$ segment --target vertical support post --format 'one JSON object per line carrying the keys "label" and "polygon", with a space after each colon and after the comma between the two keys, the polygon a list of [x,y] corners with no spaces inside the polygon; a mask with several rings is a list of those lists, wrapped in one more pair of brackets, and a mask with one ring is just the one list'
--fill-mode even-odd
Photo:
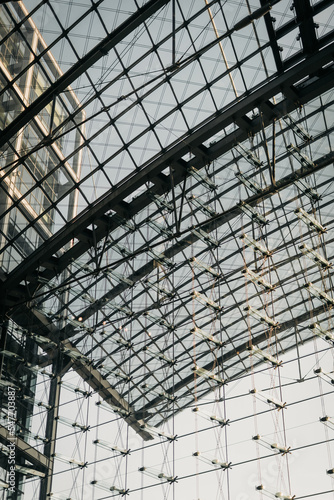
{"label": "vertical support post", "polygon": [[[1,323],[0,328],[0,349],[3,350],[5,349],[6,341],[7,336],[8,322],[5,318],[5,313],[3,312],[0,319]],[[0,357],[0,379],[1,379],[3,371],[3,365],[4,357],[2,354]],[[4,306],[3,309],[5,309]]]}
{"label": "vertical support post", "polygon": [[[52,372],[56,376],[50,380],[49,401],[48,403],[51,408],[48,413],[47,419],[45,436],[48,441],[44,447],[44,454],[49,460],[47,476],[41,480],[40,495],[39,500],[46,500],[48,494],[52,493],[52,484],[54,461],[54,455],[56,447],[57,428],[60,398],[62,371],[63,365],[62,354],[58,350],[58,355],[55,359],[52,365]],[[62,293],[61,300],[62,303],[67,304],[69,295],[69,291],[67,290]],[[60,331],[65,325],[65,320],[63,317],[59,322],[58,327]],[[62,281],[65,281],[69,274],[69,270],[67,268],[62,275]]]}
{"label": "vertical support post", "polygon": [[301,382],[304,380],[304,377],[302,377],[302,373],[300,359],[299,347],[297,333],[297,325],[295,325],[295,335],[296,343],[297,357],[298,363],[299,377],[298,381]]}
{"label": "vertical support post", "polygon": [[55,110],[56,102],[56,96],[55,94],[53,95],[52,104],[50,119],[49,134],[51,137],[52,135],[53,126]]}
{"label": "vertical support post", "polygon": [[49,404],[52,408],[48,412],[45,436],[48,441],[44,447],[44,455],[49,459],[48,472],[46,477],[41,480],[41,483],[39,500],[45,500],[50,492],[51,494],[54,460],[53,455],[55,452],[57,428],[57,418],[59,410],[61,380],[60,371],[60,360],[57,358],[52,367],[53,372],[55,376],[52,380],[51,378],[49,396]]}
{"label": "vertical support post", "polygon": [[180,222],[178,219],[176,205],[175,189],[173,172],[173,168],[174,167],[170,166],[170,174],[172,193],[173,198],[174,214],[175,222],[176,234],[179,234],[180,232]]}
{"label": "vertical support post", "polygon": [[275,129],[276,118],[274,118],[273,121],[273,127],[272,138],[273,136],[272,143],[272,182],[273,186],[276,186],[276,140],[276,127]]}
{"label": "vertical support post", "polygon": [[175,6],[175,1],[177,0],[172,0],[172,65],[173,67],[176,63],[176,53],[175,34],[176,27]]}

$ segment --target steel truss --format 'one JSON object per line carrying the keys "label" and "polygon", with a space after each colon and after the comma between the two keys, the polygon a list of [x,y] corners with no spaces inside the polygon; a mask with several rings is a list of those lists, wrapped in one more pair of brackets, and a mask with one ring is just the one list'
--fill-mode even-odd
{"label": "steel truss", "polygon": [[[33,364],[39,369],[52,367],[55,377],[50,387],[50,406],[44,455],[35,451],[20,439],[18,448],[21,455],[47,474],[42,483],[41,498],[50,492],[57,426],[61,379],[71,369],[145,440],[153,439],[144,424],[160,425],[194,401],[194,387],[201,397],[227,381],[240,377],[250,369],[249,352],[252,345],[278,355],[313,337],[310,326],[312,318],[325,325],[331,315],[330,297],[320,305],[316,298],[309,309],[305,286],[311,281],[300,263],[305,254],[300,250],[301,237],[288,231],[296,222],[290,206],[296,201],[316,218],[303,233],[303,237],[320,251],[325,263],[333,257],[331,236],[325,241],[326,232],[332,228],[332,200],[327,198],[331,183],[332,150],[320,151],[323,139],[330,141],[333,126],[327,123],[299,141],[305,123],[312,129],[312,119],[333,107],[333,29],[320,38],[316,32],[313,17],[325,11],[333,2],[325,0],[311,7],[310,2],[294,1],[295,17],[276,29],[270,11],[279,1],[268,3],[261,0],[259,9],[186,57],[176,58],[174,42],[173,64],[164,64],[160,77],[136,88],[128,74],[138,61],[127,67],[118,54],[120,43],[141,27],[151,34],[147,27],[148,19],[168,4],[168,0],[151,0],[81,57],[32,103],[20,103],[24,109],[1,131],[0,146],[5,152],[10,143],[14,155],[4,175],[10,177],[20,165],[27,166],[33,156],[74,129],[82,139],[75,149],[61,158],[55,169],[60,171],[73,155],[94,149],[93,141],[112,125],[116,128],[128,111],[137,107],[145,112],[149,97],[162,88],[172,88],[188,67],[200,63],[213,48],[262,17],[268,38],[265,47],[272,52],[275,69],[260,82],[215,110],[180,133],[144,162],[134,161],[134,168],[89,203],[83,185],[91,174],[66,181],[59,190],[59,197],[50,203],[50,210],[57,210],[65,196],[79,192],[87,206],[48,238],[44,233],[35,250],[10,270],[1,274],[2,290],[0,301],[4,319],[12,319],[41,349]],[[122,66],[119,78],[127,77],[133,87],[112,104],[104,103],[109,85],[98,91],[94,84],[93,98],[69,113],[63,124],[48,130],[29,151],[15,151],[14,139],[25,126],[35,121],[46,106],[62,99],[62,93],[82,75],[90,81],[89,69],[114,50]],[[270,308],[278,310],[272,324],[267,323],[269,306],[256,285],[247,298],[236,298],[245,285],[240,272],[255,265],[255,273],[276,273],[276,287],[282,286],[282,297],[271,294]],[[283,59],[280,48],[281,38],[297,30],[302,49]],[[145,53],[162,57],[159,51],[166,41],[189,28],[185,17],[170,35],[153,44]],[[313,284],[331,289],[330,264],[321,278],[316,273],[320,262],[314,261],[310,269]],[[106,122],[89,138],[82,127],[106,112]],[[194,375],[192,349],[197,327],[200,332],[196,361],[207,378]],[[222,73],[227,77],[265,49],[259,45],[258,49]],[[148,126],[137,137],[150,133],[159,138],[160,119],[147,117]],[[21,242],[28,229],[23,226],[4,244],[4,251]],[[131,96],[133,102],[114,119],[109,110]],[[232,167],[240,173],[247,169],[248,186],[228,175]],[[195,97],[210,91],[222,79],[220,74],[215,81],[205,81]],[[253,309],[261,315],[250,335],[247,319]],[[95,153],[96,172],[103,172],[114,157],[101,161]],[[23,197],[14,196],[4,217],[20,207]],[[183,111],[190,99],[175,103],[167,115]],[[88,102],[99,103],[103,110],[81,114]],[[125,150],[131,159],[131,141],[125,139],[118,150]],[[28,221],[28,228],[38,227],[42,214]],[[13,90],[16,79],[8,81],[1,95]],[[246,231],[254,251],[247,254],[245,238]],[[49,177],[48,173],[35,184],[42,187]],[[267,250],[259,258],[257,253],[262,244]],[[267,249],[268,241],[277,241],[276,247]],[[254,215],[246,220],[244,207]],[[225,176],[230,189],[218,180]],[[283,273],[288,264],[292,270],[289,276]],[[231,190],[234,198],[232,203],[226,203]],[[319,213],[325,221],[326,229],[320,223]],[[2,443],[8,438],[0,429]],[[292,135],[296,144],[286,143]],[[287,257],[280,259],[281,251],[287,252]],[[32,65],[43,59],[39,55]]]}

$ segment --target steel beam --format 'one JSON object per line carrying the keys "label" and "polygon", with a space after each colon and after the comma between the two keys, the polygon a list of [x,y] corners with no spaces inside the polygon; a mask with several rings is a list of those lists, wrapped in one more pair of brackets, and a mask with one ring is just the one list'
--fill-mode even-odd
{"label": "steel beam", "polygon": [[[15,288],[18,284],[40,266],[53,267],[55,275],[66,267],[75,254],[76,258],[86,251],[90,244],[89,241],[80,242],[59,259],[53,257],[63,246],[76,236],[79,240],[81,235],[92,222],[103,227],[97,231],[101,240],[110,230],[105,213],[119,204],[129,195],[148,181],[152,181],[171,163],[176,163],[190,150],[201,145],[205,141],[235,121],[238,117],[242,118],[253,109],[270,102],[271,98],[281,92],[288,94],[291,87],[298,96],[293,102],[289,99],[284,100],[276,105],[273,112],[276,118],[284,115],[332,87],[333,76],[334,72],[332,65],[321,72],[322,68],[333,60],[333,44],[332,44],[285,73],[273,79],[255,91],[216,113],[200,127],[190,134],[180,138],[156,159],[144,165],[140,171],[129,175],[114,188],[93,203],[55,234],[9,274],[3,285],[8,291]],[[207,149],[209,158],[214,159],[230,149],[236,143],[247,138],[248,131],[239,129]],[[262,123],[260,118],[254,118],[250,127],[252,133],[261,130]],[[196,166],[200,165],[203,159],[194,158],[192,164]],[[310,73],[314,74],[319,69],[319,78],[314,77],[307,79]],[[264,125],[269,124],[272,117],[268,118],[264,115]],[[301,85],[295,86],[302,78],[306,78]],[[48,264],[50,258],[52,262]]]}
{"label": "steel beam", "polygon": [[112,388],[106,379],[102,376],[100,372],[91,365],[84,364],[79,361],[72,364],[72,369],[76,371],[81,377],[94,391],[98,393],[105,402],[113,405],[129,413],[129,417],[121,417],[127,422],[129,426],[133,428],[138,435],[139,435],[146,441],[153,439],[153,437],[146,431],[140,428],[144,423],[144,421],[136,418],[135,413],[129,404],[121,397],[117,391]]}
{"label": "steel beam", "polygon": [[[316,161],[315,167],[304,167],[295,171],[284,178],[278,181],[276,186],[269,186],[260,193],[252,196],[245,200],[250,206],[255,206],[267,198],[273,195],[277,192],[293,184],[296,179],[301,179],[324,168],[334,162],[333,152]],[[211,219],[201,226],[206,232],[210,232],[225,223],[240,215],[240,209],[236,204],[235,206]],[[81,315],[85,321],[89,317],[104,304],[103,299],[111,300],[116,297],[129,286],[123,284],[119,284],[114,287],[102,298],[82,312]],[[177,244],[169,247],[165,253],[167,258],[171,258],[191,244],[197,241],[197,237],[189,233],[183,240],[179,240]],[[150,260],[143,268],[139,269],[129,277],[133,282],[137,282],[153,270],[154,262]],[[17,287],[12,296],[10,306],[14,306],[17,299],[19,302],[31,299],[29,291],[25,291],[25,288]],[[56,337],[62,339],[72,336],[68,327],[62,332]],[[226,148],[226,143],[225,138],[220,142],[224,142],[223,147]],[[38,316],[38,311],[34,316]],[[45,320],[44,324],[49,323]]]}
{"label": "steel beam", "polygon": [[100,42],[84,56],[79,60],[30,105],[21,113],[2,131],[0,139],[0,149],[31,120],[47,105],[58,95],[68,87],[87,70],[100,59],[104,56],[122,40],[132,32],[159,9],[167,4],[170,0],[151,0],[142,7],[137,10],[134,14]]}
{"label": "steel beam", "polygon": [[[100,372],[91,365],[76,359],[74,363],[68,363],[68,368],[70,367],[77,372],[90,387],[99,394],[104,401],[130,413],[128,417],[121,417],[146,441],[152,439],[151,435],[141,428],[143,421],[137,418],[134,410],[126,401],[102,376]],[[44,449],[45,457],[50,457],[50,463],[47,464],[48,470],[47,476],[43,482],[43,491],[49,493],[51,488],[53,461],[52,456],[55,450],[55,444],[57,424],[56,418],[58,414],[59,400],[60,396],[61,378],[66,372],[63,368],[62,362],[64,355],[70,362],[73,359],[62,354],[60,355],[59,349],[53,350],[46,348],[45,350],[48,354],[48,361],[40,366],[45,366],[53,363],[56,376],[51,382],[51,386],[49,398],[49,405],[53,408],[48,413],[47,427],[45,436],[48,440]],[[59,343],[59,330],[39,311],[30,309],[30,326],[36,318],[39,324],[38,333],[46,337],[55,342]],[[76,354],[81,355],[83,354],[67,340],[62,342],[61,346],[70,349]]]}
{"label": "steel beam", "polygon": [[[71,366],[105,401],[130,412],[130,416],[125,419],[130,426],[140,435],[145,439],[149,439],[150,435],[143,432],[141,428],[143,421],[136,419],[134,413],[131,409],[126,401],[119,395],[93,366],[77,361]],[[247,199],[249,205],[254,206],[273,195],[289,186],[297,179],[303,178],[324,168],[334,161],[334,153],[324,157],[313,167],[310,166],[299,169],[282,179],[278,180],[276,186],[269,186],[260,193]],[[229,210],[213,218],[201,225],[204,231],[209,232],[232,219],[240,214],[240,209],[236,206]],[[65,336],[65,330],[60,332],[50,325],[48,319],[42,317],[41,313],[36,311],[35,314],[39,319],[41,325],[44,325],[44,329],[49,331],[49,337],[53,340],[59,340],[67,338],[72,334],[67,327]],[[165,255],[170,258],[177,254],[191,244],[197,240],[196,235],[190,234],[166,250]],[[136,281],[140,279],[152,270],[154,265],[153,260],[137,271],[130,277],[132,281]],[[101,305],[105,304],[104,298],[112,299],[121,293],[126,287],[126,285],[118,285],[111,290],[105,297],[101,299]],[[280,330],[281,332],[300,322],[309,318],[305,314],[295,319],[293,319],[283,324]],[[92,305],[80,314],[85,320],[100,308],[99,301],[94,305]],[[231,351],[220,361],[225,362],[234,356],[235,352]],[[143,409],[143,415],[156,403],[155,399],[150,405],[146,405]],[[67,340],[66,346],[81,354],[79,350],[72,346]],[[259,335],[253,342],[259,342],[265,339],[265,333],[263,338]],[[187,378],[187,381],[180,382],[181,386],[176,388],[178,389],[187,384],[191,380]],[[246,349],[247,343],[245,345],[237,348],[239,352]],[[323,306],[316,309],[314,313],[323,312]],[[203,368],[209,369],[209,366]]]}
{"label": "steel beam", "polygon": [[47,457],[34,448],[29,445],[29,444],[19,437],[15,435],[15,440],[14,442],[13,437],[5,426],[0,425],[0,441],[7,446],[12,443],[15,442],[15,447],[18,453],[26,460],[30,462],[39,470],[43,472],[47,473],[48,469],[48,465],[49,461]]}
{"label": "steel beam", "polygon": [[[321,170],[334,162],[334,153],[331,153],[318,160],[314,167],[308,166],[303,167],[295,171],[282,179],[278,180],[275,186],[270,185],[259,193],[250,197],[244,201],[251,206],[255,206],[293,184],[296,180],[304,178]],[[110,289],[107,293],[93,304],[89,305],[86,309],[80,312],[83,322],[93,315],[105,305],[107,301],[112,300],[117,297],[130,286],[126,284],[118,284]],[[241,214],[238,204],[226,211],[213,217],[201,224],[202,230],[208,233],[229,222]],[[164,254],[168,258],[172,258],[198,240],[197,236],[187,230],[186,235],[175,244],[168,247]],[[64,329],[48,333],[47,336],[54,341],[65,341],[78,332],[71,325],[67,325]],[[154,269],[155,263],[153,259],[127,277],[134,283],[137,283]],[[37,310],[33,310],[33,314],[42,328],[51,328],[50,321]],[[38,325],[33,325],[30,318],[31,327],[39,330]],[[17,323],[20,320],[14,314],[13,318]],[[20,309],[25,306],[21,304]]]}
{"label": "steel beam", "polygon": [[55,377],[50,380],[49,399],[48,403],[50,407],[47,416],[45,436],[48,441],[44,446],[44,452],[48,459],[48,468],[46,477],[41,480],[40,494],[39,496],[40,500],[44,500],[52,490],[52,484],[54,464],[54,455],[56,447],[57,427],[57,417],[59,412],[60,396],[60,377],[58,373],[60,368],[60,358],[54,360],[53,367],[53,373],[56,373]]}
{"label": "steel beam", "polygon": [[[57,391],[60,391],[61,383],[61,379],[66,372],[71,368],[72,370],[77,372],[80,377],[108,404],[112,405],[123,411],[127,412],[129,416],[124,416],[120,413],[120,417],[124,419],[134,431],[146,441],[153,439],[149,433],[141,428],[145,421],[137,418],[137,415],[132,407],[127,402],[109,383],[93,365],[79,359],[73,361],[72,358],[68,358],[70,361],[62,367],[57,380]],[[78,355],[83,355],[80,351],[68,341],[63,341],[62,346],[69,349]],[[57,410],[57,414],[52,419],[53,422],[58,414],[58,407],[59,403],[53,405]],[[51,446],[55,439],[55,430],[54,431],[54,438],[49,437]],[[59,350],[53,354],[59,355]],[[49,363],[46,363],[42,366],[45,366]],[[51,407],[51,401],[49,403]]]}

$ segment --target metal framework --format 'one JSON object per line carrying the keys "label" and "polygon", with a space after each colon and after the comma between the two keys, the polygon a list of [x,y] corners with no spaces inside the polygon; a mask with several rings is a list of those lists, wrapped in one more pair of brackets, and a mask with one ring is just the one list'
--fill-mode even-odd
{"label": "metal framework", "polygon": [[[2,339],[2,381],[16,380],[20,394],[35,398],[32,381],[28,388],[15,365],[20,363],[40,380],[42,370],[51,378],[43,449],[35,452],[29,443],[29,428],[23,429],[17,450],[23,465],[27,460],[46,476],[41,479],[40,498],[45,499],[52,489],[62,379],[69,373],[76,373],[96,395],[145,440],[154,439],[149,427],[160,428],[179,412],[231,380],[237,380],[255,367],[316,337],[312,322],[327,331],[332,327],[333,191],[333,115],[334,37],[332,0],[282,0],[247,2],[193,1],[191,7],[176,0],[127,1],[125,10],[98,0],[80,9],[73,4],[62,12],[56,1],[50,0],[39,2],[0,2],[4,28],[0,42],[1,180],[0,236]],[[28,74],[34,94],[25,95],[20,86]],[[51,152],[47,167],[40,169],[45,151]],[[32,412],[30,405],[21,400],[22,411]],[[6,443],[6,434],[0,427],[0,441]],[[44,42],[29,34],[41,32]],[[12,49],[11,40],[24,49]]]}

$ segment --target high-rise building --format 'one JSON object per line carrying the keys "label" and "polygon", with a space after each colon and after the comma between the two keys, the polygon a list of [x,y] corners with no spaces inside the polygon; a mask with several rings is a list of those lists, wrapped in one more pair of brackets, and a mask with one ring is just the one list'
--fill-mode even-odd
{"label": "high-rise building", "polygon": [[0,491],[4,499],[98,500],[129,495],[132,500],[215,498],[239,500],[311,498],[332,499],[334,466],[330,445],[334,428],[333,383],[333,177],[333,91],[334,0],[200,0],[44,1],[0,2],[1,21],[0,248],[1,374]]}

